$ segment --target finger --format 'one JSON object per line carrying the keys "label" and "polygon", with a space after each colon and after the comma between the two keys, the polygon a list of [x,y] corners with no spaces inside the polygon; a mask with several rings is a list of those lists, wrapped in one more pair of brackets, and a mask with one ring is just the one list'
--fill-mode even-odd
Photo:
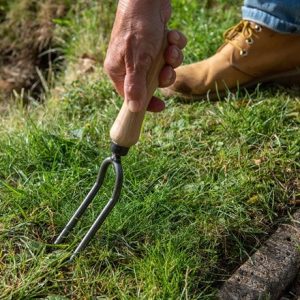
{"label": "finger", "polygon": [[119,95],[122,95],[120,96],[124,97],[124,85],[125,71],[125,67],[119,67],[123,65],[121,64],[117,65],[117,67],[116,68],[116,64],[112,62],[112,60],[107,57],[106,58],[104,64],[104,70],[107,75],[108,75],[112,82]]}
{"label": "finger", "polygon": [[146,73],[141,71],[140,72],[134,71],[134,72],[126,74],[124,85],[125,102],[126,102],[130,111],[135,112],[139,112],[146,106],[147,90]]}
{"label": "finger", "polygon": [[173,68],[177,68],[178,66],[182,64],[183,60],[183,54],[181,50],[176,46],[174,45],[169,45],[165,51],[165,52],[164,56],[166,64],[168,64],[172,66]]}
{"label": "finger", "polygon": [[176,78],[176,74],[172,67],[170,65],[166,65],[161,71],[159,75],[159,87],[165,87],[169,86],[174,83]]}
{"label": "finger", "polygon": [[151,112],[160,112],[165,109],[165,105],[164,101],[163,101],[160,99],[156,97],[152,97],[148,106],[147,110]]}
{"label": "finger", "polygon": [[128,107],[131,112],[139,112],[146,109],[148,103],[147,94],[147,90],[148,86],[147,81],[147,75],[150,69],[152,62],[151,56],[147,54],[147,52],[142,49],[135,49],[133,46],[130,51],[127,52],[127,56],[125,58],[126,74],[124,82],[124,93],[125,101]]}
{"label": "finger", "polygon": [[117,92],[121,97],[124,97],[124,76],[123,79],[115,78],[111,76],[110,77]]}
{"label": "finger", "polygon": [[179,49],[183,49],[186,45],[187,43],[187,39],[184,34],[176,30],[172,30],[168,32],[168,43],[172,45],[176,45]]}

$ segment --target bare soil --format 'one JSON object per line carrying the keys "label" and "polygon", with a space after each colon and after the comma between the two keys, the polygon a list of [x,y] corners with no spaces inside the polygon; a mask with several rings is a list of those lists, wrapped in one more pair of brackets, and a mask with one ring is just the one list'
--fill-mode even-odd
{"label": "bare soil", "polygon": [[40,1],[26,0],[22,0],[8,6],[4,9],[0,10],[0,38],[1,42],[0,47],[0,93],[6,95],[12,93],[13,90],[20,92],[24,90],[27,95],[39,95],[43,89],[42,77],[47,77],[49,72],[53,71],[53,62],[58,58],[59,54],[55,46],[54,32],[55,26],[53,19],[60,18],[66,14],[66,6],[55,0]]}

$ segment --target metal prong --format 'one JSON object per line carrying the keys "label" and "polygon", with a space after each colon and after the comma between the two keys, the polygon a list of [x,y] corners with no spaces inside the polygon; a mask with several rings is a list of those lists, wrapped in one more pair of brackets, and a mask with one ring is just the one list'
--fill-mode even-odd
{"label": "metal prong", "polygon": [[123,177],[123,171],[120,162],[112,161],[112,163],[115,169],[116,175],[115,186],[113,192],[112,198],[110,199],[97,218],[84,237],[78,246],[73,253],[70,259],[71,260],[73,260],[76,255],[81,251],[84,250],[90,241],[94,236],[113,208],[119,199],[122,187]]}
{"label": "metal prong", "polygon": [[102,185],[108,168],[111,163],[114,168],[116,176],[115,184],[113,192],[112,197],[108,202],[99,215],[72,255],[70,261],[74,258],[76,254],[84,249],[95,234],[106,218],[117,202],[119,198],[121,192],[123,179],[123,172],[121,164],[120,156],[113,155],[113,156],[105,159],[102,164],[99,171],[96,182],[84,200],[71,218],[54,243],[57,244],[61,243],[73,228],[84,213],[89,205],[95,197],[97,193]]}

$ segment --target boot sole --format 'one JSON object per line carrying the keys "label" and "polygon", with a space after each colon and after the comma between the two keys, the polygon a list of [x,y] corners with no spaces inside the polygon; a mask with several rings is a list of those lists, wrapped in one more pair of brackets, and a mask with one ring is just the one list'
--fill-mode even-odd
{"label": "boot sole", "polygon": [[[260,83],[275,83],[289,86],[296,85],[300,85],[300,68],[295,70],[274,75],[263,77],[252,81],[242,85],[238,87],[232,88],[235,92],[239,88],[250,88]],[[230,90],[228,87],[228,90],[223,90],[219,92],[210,92],[210,90],[205,94],[199,95],[195,94],[185,95],[178,92],[174,92],[173,94],[169,94],[163,91],[167,97],[174,96],[183,99],[190,100],[201,99],[205,98],[211,100],[217,100],[221,97],[227,95]]]}

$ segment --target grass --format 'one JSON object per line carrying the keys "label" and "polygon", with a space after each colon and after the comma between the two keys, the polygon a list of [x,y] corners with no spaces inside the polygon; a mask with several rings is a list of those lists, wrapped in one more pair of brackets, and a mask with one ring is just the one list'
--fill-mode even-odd
{"label": "grass", "polygon": [[[123,160],[125,180],[121,199],[87,250],[71,265],[66,260],[111,193],[114,178],[111,172],[101,193],[66,244],[55,247],[52,242],[79,204],[93,183],[102,159],[109,155],[109,129],[122,102],[113,90],[109,81],[103,74],[100,63],[93,75],[82,77],[71,84],[63,84],[70,74],[61,74],[44,104],[32,103],[28,106],[22,105],[22,96],[16,97],[1,117],[0,142],[0,299],[214,299],[221,282],[251,254],[278,224],[288,219],[287,215],[293,208],[289,203],[299,197],[299,121],[300,105],[298,89],[278,87],[260,88],[234,96],[230,95],[218,102],[203,102],[183,103],[175,99],[170,100],[165,111],[157,115],[148,114],[140,141]],[[186,51],[186,63],[211,55],[222,41],[221,32],[239,20],[239,1],[232,1],[231,7],[224,1],[204,2],[175,0],[174,15],[171,24],[183,30],[191,41]],[[79,10],[77,6],[63,19],[57,21],[57,39],[65,39],[61,44],[66,57],[66,71],[75,72],[76,61],[85,51],[103,58],[109,30],[113,17],[113,1],[106,4],[81,1]],[[99,39],[96,28],[100,24],[104,24]],[[85,48],[84,40],[90,46]]]}

